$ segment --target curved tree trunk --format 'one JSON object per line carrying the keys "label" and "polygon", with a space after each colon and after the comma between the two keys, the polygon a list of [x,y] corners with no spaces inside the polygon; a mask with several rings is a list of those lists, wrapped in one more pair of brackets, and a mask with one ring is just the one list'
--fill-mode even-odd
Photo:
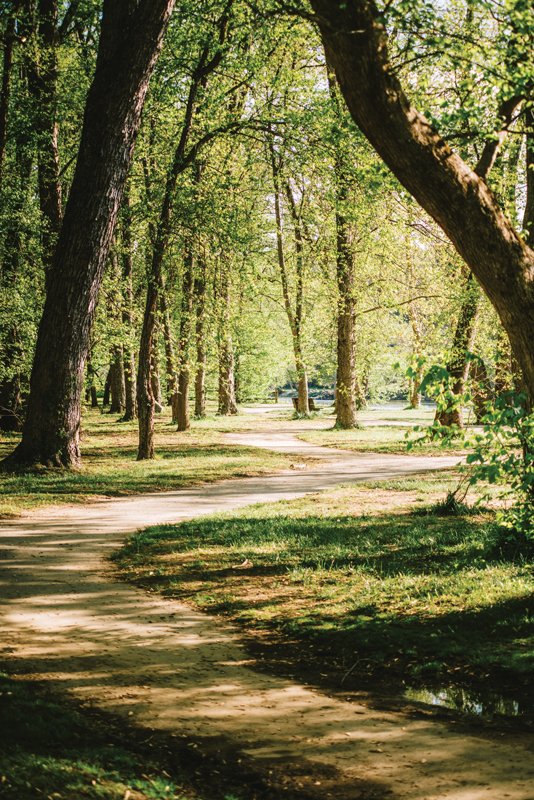
{"label": "curved tree trunk", "polygon": [[387,32],[374,0],[310,0],[318,22],[328,59],[332,63],[353,119],[401,183],[442,228],[473,272],[499,315],[508,334],[522,371],[530,400],[534,402],[534,253],[516,232],[484,180],[451,149],[430,124],[409,102],[389,61]]}
{"label": "curved tree trunk", "polygon": [[98,293],[115,226],[124,186],[132,155],[148,85],[175,0],[105,0],[96,69],[87,99],[77,164],[49,277],[47,295],[38,334],[31,380],[30,396],[22,441],[3,466],[14,468],[35,464],[74,467],[80,463],[80,431],[81,397],[85,364]]}

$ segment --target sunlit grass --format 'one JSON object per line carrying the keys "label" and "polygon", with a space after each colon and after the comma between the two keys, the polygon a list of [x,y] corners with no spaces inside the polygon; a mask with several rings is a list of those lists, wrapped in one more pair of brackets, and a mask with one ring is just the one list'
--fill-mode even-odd
{"label": "sunlit grass", "polygon": [[[438,455],[455,454],[464,455],[466,451],[454,444],[445,446],[439,441],[423,441],[424,429],[430,425],[433,419],[434,411],[431,407],[424,406],[418,409],[401,408],[365,409],[358,416],[359,427],[348,430],[339,429],[332,426],[325,427],[321,430],[312,430],[299,433],[299,438],[313,444],[359,452],[373,452],[424,455]],[[336,420],[332,416],[332,424]]]}
{"label": "sunlit grass", "polygon": [[[156,460],[136,462],[137,444],[137,423],[122,423],[117,421],[117,416],[86,410],[83,418],[82,469],[68,472],[50,470],[40,474],[32,473],[0,476],[0,517],[14,516],[23,511],[47,505],[85,502],[91,498],[121,496],[147,492],[169,490],[197,483],[208,482],[224,478],[265,474],[287,467],[297,459],[265,450],[234,445],[225,441],[222,431],[227,426],[226,419],[213,416],[206,421],[194,422],[190,431],[177,433],[167,409],[157,418],[155,440]],[[15,436],[2,436],[0,440],[0,457],[11,451],[19,438]]]}
{"label": "sunlit grass", "polygon": [[154,527],[135,536],[120,553],[118,562],[126,577],[150,589],[191,602],[205,610],[230,616],[249,631],[273,634],[293,644],[296,669],[305,652],[306,668],[319,657],[322,671],[351,669],[352,679],[363,683],[382,681],[394,686],[444,679],[464,685],[489,679],[509,687],[526,684],[534,667],[534,618],[532,552],[504,547],[491,512],[482,510],[462,516],[445,517],[433,512],[433,504],[455,485],[454,475],[436,475],[344,489],[294,501],[254,507],[232,514],[171,526]]}

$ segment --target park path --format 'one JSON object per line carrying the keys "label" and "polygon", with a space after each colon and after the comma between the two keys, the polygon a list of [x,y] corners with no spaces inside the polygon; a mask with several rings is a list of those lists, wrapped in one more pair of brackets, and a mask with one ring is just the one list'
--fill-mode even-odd
{"label": "park path", "polygon": [[293,498],[346,483],[399,476],[452,465],[456,458],[357,454],[323,448],[301,442],[273,421],[272,431],[231,435],[231,439],[313,458],[308,467],[266,477],[232,480],[170,492],[41,511],[30,517],[3,523],[0,529],[0,591],[2,596],[0,658],[13,672],[46,681],[78,698],[123,716],[141,726],[193,739],[200,749],[230,745],[260,769],[284,775],[284,784],[299,788],[305,798],[400,798],[414,800],[534,800],[534,763],[525,734],[467,734],[436,718],[376,709],[330,697],[297,682],[267,674],[252,662],[234,627],[175,601],[168,601],[117,580],[106,558],[119,546],[125,535],[148,525],[196,517],[262,502]]}

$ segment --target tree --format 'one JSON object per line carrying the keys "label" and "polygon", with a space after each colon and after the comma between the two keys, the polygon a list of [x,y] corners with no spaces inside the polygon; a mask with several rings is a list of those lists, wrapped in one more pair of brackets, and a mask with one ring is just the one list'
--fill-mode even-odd
{"label": "tree", "polygon": [[522,371],[530,402],[534,402],[534,254],[509,221],[485,181],[460,158],[440,136],[424,116],[411,105],[389,60],[388,51],[388,36],[383,18],[373,0],[311,0],[328,58],[333,64],[341,89],[354,120],[399,180],[442,228],[475,275],[494,306],[508,334]]}
{"label": "tree", "polygon": [[27,414],[21,443],[3,464],[10,468],[39,464],[73,467],[80,463],[79,437],[83,375],[98,292],[118,213],[148,86],[175,0],[105,0],[95,74],[87,99],[77,164],[49,276],[47,295],[39,330],[32,372]]}

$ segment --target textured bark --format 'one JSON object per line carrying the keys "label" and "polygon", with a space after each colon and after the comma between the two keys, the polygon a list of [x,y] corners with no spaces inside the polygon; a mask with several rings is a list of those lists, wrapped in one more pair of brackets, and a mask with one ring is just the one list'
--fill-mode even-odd
{"label": "textured bark", "polygon": [[484,180],[455,154],[428,122],[409,102],[388,59],[387,35],[374,0],[310,0],[317,19],[329,61],[333,64],[342,91],[354,120],[398,179],[442,228],[473,272],[499,315],[512,343],[530,398],[534,400],[534,253],[519,236],[499,206]]}
{"label": "textured bark", "polygon": [[150,77],[158,55],[164,31],[175,0],[105,0],[95,74],[87,99],[77,164],[48,283],[48,290],[37,339],[27,414],[21,442],[5,466],[16,467],[38,463],[59,466],[77,466],[80,461],[79,436],[83,375],[98,292],[115,225]]}
{"label": "textured bark", "polygon": [[195,417],[200,419],[206,416],[206,390],[205,381],[207,356],[205,339],[206,335],[206,263],[203,259],[199,264],[199,273],[195,279],[194,286],[194,297],[196,321],[195,326],[196,359],[195,382]]}
{"label": "textured bark", "polygon": [[355,349],[355,282],[356,274],[351,228],[344,211],[349,198],[349,187],[337,156],[335,165],[336,187],[336,269],[338,293],[337,322],[337,370],[336,393],[336,427],[347,429],[355,427],[357,423],[356,398]]}
{"label": "textured bark", "polygon": [[534,109],[528,106],[525,110],[526,136],[526,200],[523,221],[523,229],[525,234],[526,240],[530,247],[534,247]]}

